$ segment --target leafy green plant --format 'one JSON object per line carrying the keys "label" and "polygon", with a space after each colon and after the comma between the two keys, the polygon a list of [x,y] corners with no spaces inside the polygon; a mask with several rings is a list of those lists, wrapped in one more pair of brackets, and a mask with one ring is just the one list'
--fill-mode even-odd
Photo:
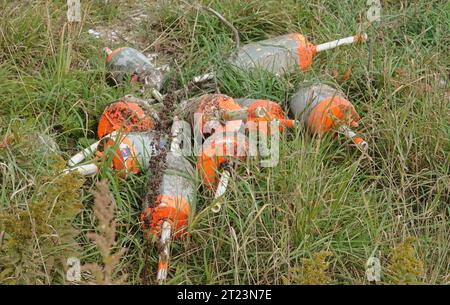
{"label": "leafy green plant", "polygon": [[[36,146],[35,134],[16,135],[8,137],[8,143],[0,152],[0,159],[6,167],[2,171],[2,179],[3,187],[2,198],[8,197],[8,203],[3,202],[0,211],[0,231],[4,233],[0,251],[0,282],[10,284],[40,284],[65,283],[65,262],[68,257],[79,255],[80,248],[75,237],[80,233],[73,227],[73,222],[83,206],[80,200],[80,189],[84,181],[74,173],[66,174],[61,173],[64,168],[64,163],[57,154],[43,150]],[[28,168],[30,161],[38,162],[39,157],[46,159],[48,167],[43,170],[37,170],[38,175],[34,177],[23,170]],[[20,154],[29,151],[27,159],[22,159]]]}
{"label": "leafy green plant", "polygon": [[331,278],[328,269],[330,264],[325,260],[330,256],[332,252],[322,251],[312,255],[312,258],[305,258],[301,259],[301,263],[299,267],[295,268],[291,271],[289,279],[285,279],[285,284],[295,284],[312,285],[316,285],[331,284]]}
{"label": "leafy green plant", "polygon": [[389,263],[388,269],[391,273],[390,278],[392,283],[399,284],[416,284],[422,282],[421,278],[424,276],[424,264],[416,255],[415,250],[413,246],[413,242],[415,241],[415,237],[406,237],[405,240],[392,249],[390,260],[390,265]]}

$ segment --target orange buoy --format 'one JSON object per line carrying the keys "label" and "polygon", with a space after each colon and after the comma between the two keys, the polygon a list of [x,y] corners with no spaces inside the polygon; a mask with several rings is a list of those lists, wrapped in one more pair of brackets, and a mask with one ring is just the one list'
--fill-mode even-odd
{"label": "orange buoy", "polygon": [[313,57],[319,52],[331,49],[343,45],[366,40],[367,34],[360,34],[325,43],[319,45],[315,45],[307,41],[305,37],[298,33],[291,33],[284,35],[245,45],[238,50],[235,56],[233,56],[228,60],[233,64],[242,69],[247,70],[251,68],[260,68],[271,72],[280,75],[290,71],[295,67],[303,71],[308,70],[312,64]]}
{"label": "orange buoy", "polygon": [[98,137],[102,138],[106,135],[110,134],[114,131],[122,131],[127,132],[144,131],[153,129],[154,125],[153,121],[157,116],[156,112],[150,111],[146,108],[142,107],[139,103],[130,101],[123,99],[108,105],[101,116],[98,127]]}
{"label": "orange buoy", "polygon": [[351,140],[361,151],[366,151],[368,147],[367,142],[361,137],[356,135],[350,128],[358,127],[358,122],[360,118],[354,107],[341,91],[324,84],[305,84],[292,96],[290,103],[290,108],[292,113],[301,120],[308,129],[315,134],[332,133],[339,131]]}

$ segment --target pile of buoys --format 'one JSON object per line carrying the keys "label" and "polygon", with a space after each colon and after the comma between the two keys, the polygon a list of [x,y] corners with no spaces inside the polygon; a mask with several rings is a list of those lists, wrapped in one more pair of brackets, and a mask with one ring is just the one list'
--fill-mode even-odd
{"label": "pile of buoys", "polygon": [[[157,279],[160,284],[167,279],[171,238],[179,238],[185,233],[191,216],[191,206],[195,199],[197,189],[195,182],[197,174],[205,188],[214,190],[214,204],[211,210],[218,213],[221,208],[220,198],[225,194],[236,163],[247,158],[249,154],[248,132],[257,131],[267,135],[271,132],[269,122],[275,122],[280,132],[302,125],[314,135],[341,133],[351,140],[360,150],[366,152],[368,144],[352,130],[358,127],[360,118],[352,104],[340,90],[318,83],[306,83],[300,86],[289,102],[289,109],[294,118],[287,117],[280,104],[270,100],[246,98],[235,99],[224,94],[206,94],[182,104],[194,110],[188,119],[201,134],[201,148],[197,156],[196,169],[181,151],[182,136],[179,121],[174,119],[170,137],[166,131],[157,133],[154,129],[160,113],[154,110],[148,101],[128,96],[107,106],[100,118],[98,126],[99,140],[75,155],[68,162],[68,171],[77,171],[84,175],[92,175],[99,172],[98,162],[105,159],[105,152],[112,150],[111,167],[118,176],[125,178],[130,174],[137,174],[143,169],[148,169],[151,159],[163,150],[165,167],[158,185],[157,196],[143,208],[140,218],[144,230],[159,239],[160,246]],[[263,69],[280,76],[297,66],[302,72],[310,68],[315,54],[338,46],[366,40],[368,35],[362,34],[317,45],[308,42],[304,36],[297,32],[249,44],[239,47],[228,61],[237,67],[246,70],[256,68]],[[108,77],[116,85],[129,81],[139,83],[151,92],[156,100],[163,101],[164,97],[160,92],[163,80],[162,72],[154,66],[145,55],[132,48],[125,47],[112,50],[105,48]],[[215,72],[194,78],[198,82],[202,82],[215,76]],[[88,164],[81,164],[89,155],[96,155]]]}

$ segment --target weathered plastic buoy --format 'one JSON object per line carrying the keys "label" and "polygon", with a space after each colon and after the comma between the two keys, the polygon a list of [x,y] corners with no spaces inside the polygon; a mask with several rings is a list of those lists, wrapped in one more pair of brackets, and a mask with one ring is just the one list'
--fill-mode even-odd
{"label": "weathered plastic buoy", "polygon": [[[280,133],[285,128],[293,128],[297,126],[299,122],[295,120],[287,118],[283,110],[279,104],[270,100],[242,98],[240,99],[234,99],[243,109],[239,111],[229,112],[225,114],[226,119],[235,119],[239,118],[248,121],[256,123],[261,122],[269,122],[274,120],[279,122],[279,127]],[[268,125],[261,124],[259,129],[267,134],[269,130]]]}
{"label": "weathered plastic buoy", "polygon": [[98,137],[102,138],[106,135],[110,134],[114,131],[132,132],[137,131],[144,131],[153,129],[154,125],[154,121],[158,119],[157,113],[147,105],[145,101],[130,97],[126,97],[108,105],[101,116],[98,127]]}
{"label": "weathered plastic buoy", "polygon": [[248,142],[246,137],[241,133],[237,133],[233,132],[229,133],[226,132],[226,126],[222,130],[217,131],[205,140],[202,146],[201,152],[197,159],[197,167],[201,180],[205,186],[211,189],[216,189],[218,184],[219,178],[221,172],[229,161],[238,160],[244,160],[248,152]]}
{"label": "weathered plastic buoy", "polygon": [[107,149],[114,149],[114,154],[112,158],[112,169],[121,177],[126,177],[128,174],[137,173],[142,169],[148,168],[150,159],[160,153],[163,148],[164,150],[167,144],[166,138],[162,137],[159,137],[159,142],[154,132],[150,131],[144,132],[132,132],[121,135],[119,134],[115,137],[106,137],[102,139],[100,145],[101,149],[97,152],[97,156],[103,156]]}
{"label": "weathered plastic buoy", "polygon": [[335,48],[342,45],[351,44],[359,41],[363,41],[367,39],[367,34],[361,34],[317,45],[311,43],[302,35],[298,33],[292,33],[280,36],[242,46],[228,61],[234,65],[244,70],[252,68],[260,68],[271,72],[277,75],[281,75],[292,70],[295,66],[304,71],[308,70],[312,64],[313,56],[319,52]]}
{"label": "weathered plastic buoy", "polygon": [[360,117],[353,106],[341,91],[324,84],[306,84],[300,87],[298,91],[293,95],[290,101],[290,110],[313,134],[320,134],[339,131],[348,138],[362,151],[367,151],[368,143],[350,129],[354,127],[358,127],[358,123]]}
{"label": "weathered plastic buoy", "polygon": [[149,88],[152,94],[158,101],[162,101],[162,95],[158,92],[161,90],[163,79],[162,73],[151,63],[147,57],[135,49],[127,47],[123,47],[112,50],[108,48],[103,48],[107,56],[106,62],[109,75],[108,79],[115,85],[122,83],[128,78],[133,82],[138,82],[143,84],[145,88]]}
{"label": "weathered plastic buoy", "polygon": [[180,145],[183,136],[176,124],[172,131],[172,138],[171,149],[167,154],[165,160],[166,165],[159,188],[159,192],[155,202],[151,202],[145,207],[140,217],[142,224],[143,230],[147,230],[153,235],[161,237],[159,243],[160,249],[158,265],[157,281],[161,284],[166,280],[168,272],[169,250],[169,245],[171,237],[178,238],[184,234],[188,225],[191,212],[191,207],[196,195],[196,189],[194,184],[195,178],[195,170],[187,159],[182,155]]}

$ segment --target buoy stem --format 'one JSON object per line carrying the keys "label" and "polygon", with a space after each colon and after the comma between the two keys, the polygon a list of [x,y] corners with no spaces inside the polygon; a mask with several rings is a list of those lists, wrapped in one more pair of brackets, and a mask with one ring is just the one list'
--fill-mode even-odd
{"label": "buoy stem", "polygon": [[354,36],[351,36],[336,40],[320,44],[316,46],[317,53],[318,52],[319,52],[335,48],[344,45],[350,44],[361,41],[364,41],[368,39],[368,37],[366,33],[362,33]]}

